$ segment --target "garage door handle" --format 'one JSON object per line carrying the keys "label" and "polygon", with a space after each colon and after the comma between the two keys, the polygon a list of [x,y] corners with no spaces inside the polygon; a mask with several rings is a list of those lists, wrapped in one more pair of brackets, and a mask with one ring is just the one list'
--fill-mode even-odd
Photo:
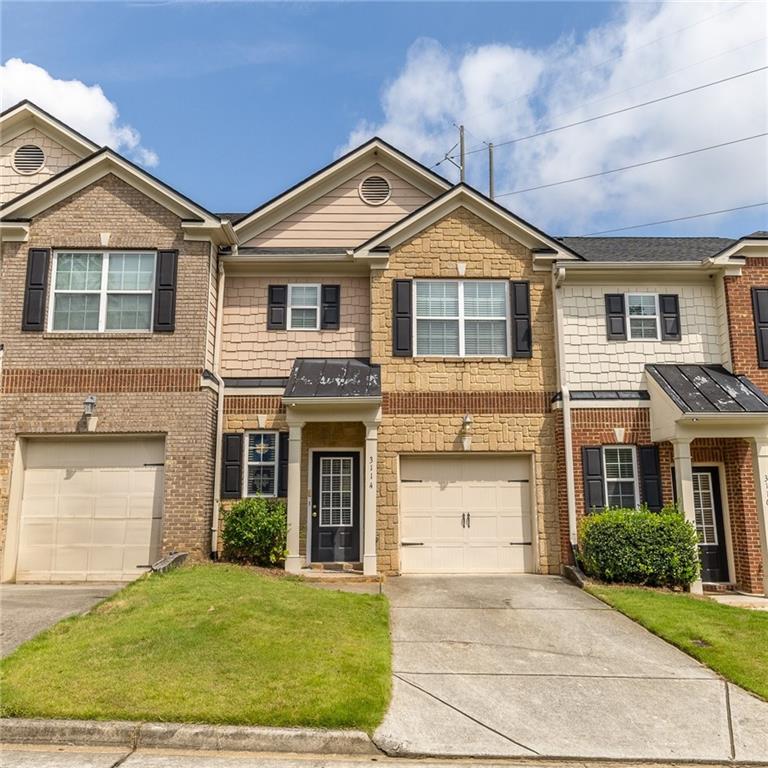
{"label": "garage door handle", "polygon": [[465,528],[465,515],[463,512],[461,518],[462,528]]}
{"label": "garage door handle", "polygon": [[425,542],[401,542],[401,546],[405,547],[416,546],[423,546]]}
{"label": "garage door handle", "polygon": [[471,527],[471,518],[470,513],[466,513],[467,522],[467,526],[468,528]]}
{"label": "garage door handle", "polygon": [[525,541],[521,542],[509,542],[509,545],[514,546],[527,546],[532,544],[532,542],[530,541]]}

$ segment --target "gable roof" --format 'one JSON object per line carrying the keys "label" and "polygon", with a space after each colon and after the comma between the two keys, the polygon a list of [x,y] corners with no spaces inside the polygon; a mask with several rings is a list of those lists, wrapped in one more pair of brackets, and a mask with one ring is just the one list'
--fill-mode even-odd
{"label": "gable roof", "polygon": [[550,236],[465,183],[459,183],[426,204],[371,238],[354,250],[356,256],[374,255],[375,251],[393,247],[403,242],[458,208],[464,207],[503,231],[507,232],[532,250],[537,250],[551,258],[557,257],[582,260],[581,256],[575,252],[566,244]]}
{"label": "gable roof", "polygon": [[733,239],[718,237],[561,237],[557,239],[582,256],[586,261],[605,262],[699,262],[716,255],[735,243]]}
{"label": "gable roof", "polygon": [[238,220],[235,227],[241,241],[247,240],[318,198],[372,165],[380,164],[397,174],[432,198],[451,187],[450,182],[378,137],[374,137],[365,143],[349,152],[268,201],[260,205]]}
{"label": "gable roof", "polygon": [[81,158],[86,156],[99,149],[98,145],[80,133],[29,100],[23,100],[0,113],[0,126],[3,142],[8,141],[25,132],[32,127],[36,127]]}
{"label": "gable roof", "polygon": [[187,224],[204,229],[221,230],[225,241],[234,241],[234,234],[229,223],[212,213],[138,166],[107,147],[103,147],[71,166],[0,206],[0,213],[4,222],[28,219],[109,174],[113,174],[177,215]]}

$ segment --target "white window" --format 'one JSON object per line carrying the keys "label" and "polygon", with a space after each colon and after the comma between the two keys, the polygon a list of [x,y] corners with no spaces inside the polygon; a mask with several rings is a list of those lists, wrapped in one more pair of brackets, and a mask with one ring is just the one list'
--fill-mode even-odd
{"label": "white window", "polygon": [[618,507],[633,508],[638,505],[637,492],[637,478],[635,454],[634,446],[605,446],[603,451],[606,503],[606,507]]}
{"label": "white window", "polygon": [[288,288],[288,329],[295,330],[318,330],[320,326],[320,296],[321,292],[320,285],[310,285],[290,284]]}
{"label": "white window", "polygon": [[246,441],[245,482],[245,496],[257,496],[274,497],[277,493],[277,479],[278,455],[277,432],[248,432]]}
{"label": "white window", "polygon": [[509,347],[508,301],[508,281],[454,281],[424,280],[414,282],[415,330],[415,355],[435,356],[507,356]]}
{"label": "white window", "polygon": [[628,336],[629,340],[658,340],[660,336],[658,294],[626,294]]}
{"label": "white window", "polygon": [[49,331],[151,331],[155,275],[155,252],[82,252],[62,251],[56,253],[52,286],[53,301],[49,316]]}

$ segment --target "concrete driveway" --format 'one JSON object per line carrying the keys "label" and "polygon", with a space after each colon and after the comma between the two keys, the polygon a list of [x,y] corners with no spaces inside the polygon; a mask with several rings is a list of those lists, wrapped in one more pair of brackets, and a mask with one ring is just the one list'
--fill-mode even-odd
{"label": "concrete driveway", "polygon": [[393,698],[389,712],[374,739],[389,754],[407,755],[637,759],[712,760],[768,760],[768,705],[725,681],[686,655],[559,577],[525,575],[505,577],[401,577],[387,581],[385,591],[391,602],[393,645]]}
{"label": "concrete driveway", "polygon": [[123,587],[124,583],[100,583],[98,584],[6,584],[0,585],[0,656],[6,656],[21,644],[66,617],[86,612],[94,605]]}

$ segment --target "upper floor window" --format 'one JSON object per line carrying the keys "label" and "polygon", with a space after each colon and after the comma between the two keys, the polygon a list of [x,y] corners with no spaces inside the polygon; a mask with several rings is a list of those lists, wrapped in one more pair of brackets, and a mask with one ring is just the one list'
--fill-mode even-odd
{"label": "upper floor window", "polygon": [[634,340],[640,339],[649,340],[656,340],[660,339],[659,322],[658,294],[627,294],[627,312],[629,339]]}
{"label": "upper floor window", "polygon": [[509,354],[508,281],[464,281],[422,280],[414,283],[415,301],[414,343],[416,355],[461,356],[505,356]]}
{"label": "upper floor window", "polygon": [[633,508],[637,506],[637,477],[635,453],[634,446],[604,446],[603,453],[606,507],[616,507]]}
{"label": "upper floor window", "polygon": [[321,290],[319,285],[289,284],[288,289],[288,330],[318,330],[320,326],[320,298]]}
{"label": "upper floor window", "polygon": [[155,252],[115,251],[103,252],[61,251],[56,253],[53,271],[53,300],[49,320],[49,331],[149,331],[152,326],[152,318],[156,256]]}

